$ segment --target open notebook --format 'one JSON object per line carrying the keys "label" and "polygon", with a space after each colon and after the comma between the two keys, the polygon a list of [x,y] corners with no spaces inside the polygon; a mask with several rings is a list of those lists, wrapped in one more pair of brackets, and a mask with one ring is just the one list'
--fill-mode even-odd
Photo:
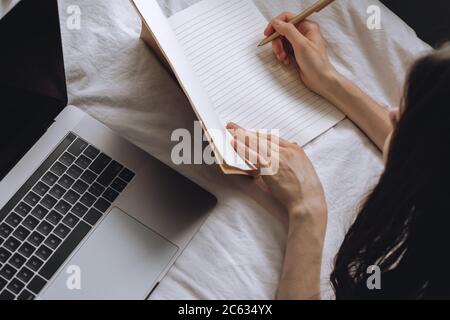
{"label": "open notebook", "polygon": [[220,160],[223,171],[228,174],[245,174],[254,169],[239,158],[231,147],[231,135],[227,133],[225,127],[228,122],[232,121],[247,129],[279,130],[280,136],[303,146],[342,120],[344,115],[322,98],[309,90],[302,83],[294,63],[286,67],[277,61],[269,45],[258,49],[257,45],[262,38],[267,21],[250,0],[204,0],[166,19],[156,0],[132,0],[142,18],[144,27],[142,36],[172,70],[190,101],[209,138],[216,156]]}

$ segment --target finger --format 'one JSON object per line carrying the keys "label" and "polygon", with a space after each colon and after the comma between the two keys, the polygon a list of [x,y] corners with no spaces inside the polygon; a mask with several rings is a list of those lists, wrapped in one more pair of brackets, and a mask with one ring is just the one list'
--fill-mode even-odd
{"label": "finger", "polygon": [[243,145],[256,152],[263,156],[268,162],[272,161],[272,156],[279,153],[280,147],[287,147],[292,144],[288,141],[283,139],[277,135],[270,134],[260,131],[255,132],[253,131],[248,131],[236,124],[231,122],[226,126],[235,139],[239,141]]}
{"label": "finger", "polygon": [[269,167],[269,162],[262,156],[258,153],[247,146],[235,138],[233,141],[233,147],[240,157],[258,169],[265,168]]}
{"label": "finger", "polygon": [[287,23],[281,20],[276,20],[273,24],[274,27],[276,31],[277,31],[286,38],[287,38],[293,47],[300,46],[302,46],[306,44],[307,40],[303,34],[297,29],[297,27],[290,23]]}
{"label": "finger", "polygon": [[272,43],[272,47],[275,55],[280,62],[282,62],[287,58],[287,54],[284,48],[284,46],[282,40],[283,39],[277,38]]}
{"label": "finger", "polygon": [[241,127],[237,124],[232,122],[229,122],[226,127],[229,131],[235,130],[240,128],[241,129],[243,128]]}
{"label": "finger", "polygon": [[258,137],[257,133],[253,131],[249,131],[242,128],[238,128],[233,131],[234,138],[240,142],[256,152],[258,152]]}
{"label": "finger", "polygon": [[272,20],[268,25],[264,31],[264,35],[266,36],[270,36],[271,34],[275,32],[275,30],[273,27],[273,22],[276,20],[280,20],[288,22],[288,21],[292,20],[295,16],[295,14],[290,12],[283,12]]}
{"label": "finger", "polygon": [[[256,131],[250,131],[243,129],[239,127],[239,128],[232,130],[233,135],[235,140],[239,141],[241,145],[243,145],[257,154],[268,162],[269,162],[271,156],[272,144],[275,140],[278,144],[278,137],[273,138],[268,136],[267,134]],[[252,163],[258,160],[255,158]]]}
{"label": "finger", "polygon": [[233,135],[233,137],[248,146],[250,146],[256,151],[257,151],[257,147],[252,147],[254,146],[257,139],[256,133],[249,131],[248,131],[236,124],[232,122],[228,123],[226,128],[227,128],[229,132]]}

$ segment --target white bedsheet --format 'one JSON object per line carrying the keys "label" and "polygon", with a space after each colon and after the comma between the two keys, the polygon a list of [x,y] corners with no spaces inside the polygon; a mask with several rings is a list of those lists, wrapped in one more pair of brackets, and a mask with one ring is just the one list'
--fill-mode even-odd
{"label": "white bedsheet", "polygon": [[[142,148],[169,164],[170,136],[173,129],[183,127],[192,128],[193,113],[180,89],[139,38],[140,22],[128,0],[60,0],[60,9],[69,97],[69,103],[81,108]],[[271,202],[260,195],[249,197],[250,181],[239,177],[224,177],[217,168],[201,166],[186,166],[175,168],[214,193],[219,199],[218,206],[152,296],[153,299],[274,299],[282,263],[285,240],[285,230],[278,221],[263,208],[271,208]],[[406,24],[375,0],[340,0],[312,19],[320,22],[323,32],[329,43],[332,60],[343,73],[355,81],[383,105],[397,106],[401,93],[405,72],[413,60],[424,51],[429,49]],[[383,167],[380,154],[362,133],[348,120],[344,121],[308,145],[306,150],[315,165],[325,187],[329,210],[329,217],[322,274],[324,297],[333,297],[328,281],[333,259],[347,229],[353,219],[359,203],[376,182]],[[315,0],[254,0],[267,19],[285,10],[297,12]],[[382,7],[382,30],[369,31],[366,26],[366,9],[371,3]],[[71,30],[66,27],[68,6],[76,4],[81,8],[81,30]],[[159,0],[168,16],[198,0]]]}

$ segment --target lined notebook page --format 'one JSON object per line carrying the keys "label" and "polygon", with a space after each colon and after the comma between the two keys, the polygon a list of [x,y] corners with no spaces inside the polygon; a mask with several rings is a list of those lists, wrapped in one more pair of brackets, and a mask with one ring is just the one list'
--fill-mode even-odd
{"label": "lined notebook page", "polygon": [[344,116],[337,109],[322,98],[306,88],[302,83],[295,65],[285,67],[275,58],[269,45],[262,48],[256,48],[268,23],[253,3],[247,0],[204,0],[171,17],[169,21],[178,40],[202,85],[207,92],[215,110],[224,124],[232,121],[248,129],[279,129],[282,137],[303,145],[338,123]]}

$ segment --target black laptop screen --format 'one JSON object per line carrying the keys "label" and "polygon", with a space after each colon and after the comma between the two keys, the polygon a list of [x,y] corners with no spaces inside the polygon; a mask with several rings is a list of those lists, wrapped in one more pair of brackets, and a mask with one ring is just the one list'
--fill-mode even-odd
{"label": "black laptop screen", "polygon": [[0,181],[4,177],[43,134],[67,103],[67,98],[57,3],[56,0],[22,0],[16,7],[0,20],[0,145]]}

